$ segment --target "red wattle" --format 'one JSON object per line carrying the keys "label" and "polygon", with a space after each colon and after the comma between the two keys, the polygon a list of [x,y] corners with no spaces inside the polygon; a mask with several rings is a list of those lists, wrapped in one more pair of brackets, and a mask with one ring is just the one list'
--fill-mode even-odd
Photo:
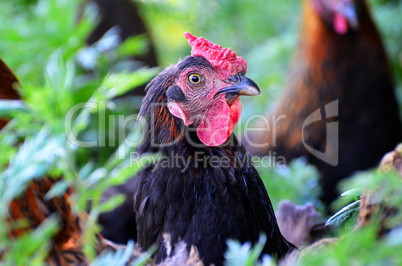
{"label": "red wattle", "polygon": [[228,137],[229,137],[234,130],[237,124],[240,119],[242,108],[241,104],[240,99],[238,96],[230,106],[231,113],[230,114],[230,119]]}
{"label": "red wattle", "polygon": [[199,138],[205,145],[210,146],[218,146],[226,142],[226,141],[230,136],[240,118],[241,110],[241,105],[239,97],[229,106],[225,98],[225,95],[222,94],[219,99],[214,105],[213,107],[208,110],[203,120],[200,125],[197,129],[197,134]]}

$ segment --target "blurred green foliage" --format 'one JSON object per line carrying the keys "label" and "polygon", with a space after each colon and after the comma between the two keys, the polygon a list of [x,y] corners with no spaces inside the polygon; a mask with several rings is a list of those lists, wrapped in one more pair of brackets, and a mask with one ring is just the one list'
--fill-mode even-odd
{"label": "blurred green foliage", "polygon": [[270,196],[274,208],[278,207],[278,203],[283,200],[289,200],[296,204],[303,205],[307,203],[312,203],[317,209],[322,210],[323,207],[318,198],[321,192],[318,183],[318,172],[314,167],[306,163],[304,158],[300,158],[292,161],[288,166],[283,167],[257,167],[258,170]]}
{"label": "blurred green foliage", "polygon": [[[140,54],[145,45],[142,37],[129,39],[120,46],[115,34],[111,32],[98,43],[90,47],[85,46],[86,37],[98,21],[95,8],[78,0],[5,0],[0,2],[0,56],[17,75],[23,86],[19,90],[25,101],[0,101],[0,114],[14,118],[0,134],[0,168],[0,220],[5,218],[10,200],[20,194],[32,178],[64,176],[48,194],[49,198],[59,195],[69,186],[73,187],[74,213],[85,212],[89,200],[92,205],[84,236],[85,252],[95,265],[125,262],[134,245],[129,244],[127,250],[104,254],[95,259],[91,238],[100,228],[93,222],[101,212],[114,208],[124,199],[119,195],[106,202],[99,201],[104,190],[113,185],[122,184],[139,170],[139,166],[131,166],[128,158],[120,159],[116,154],[127,154],[134,149],[125,149],[124,140],[136,137],[132,121],[121,128],[109,117],[128,116],[140,107],[140,100],[132,98],[115,98],[132,88],[147,82],[158,71],[143,69],[133,72],[122,71],[116,65],[124,56]],[[233,49],[248,61],[248,75],[259,84],[264,97],[244,99],[244,117],[266,112],[280,93],[297,41],[300,22],[300,0],[275,1],[271,0],[246,1],[212,0],[200,1],[168,0],[138,1],[141,13],[152,34],[161,65],[166,66],[189,54],[190,49],[183,35],[185,31],[206,37],[214,42]],[[393,265],[401,262],[402,230],[395,229],[381,241],[376,240],[378,224],[374,223],[364,230],[354,231],[348,222],[356,208],[346,208],[331,219],[340,229],[338,243],[303,259],[300,263],[304,265],[319,264],[386,264]],[[319,208],[316,170],[300,159],[283,168],[258,168],[275,208],[280,200],[288,199],[300,204],[310,202]],[[11,225],[0,226],[0,253],[7,251],[3,259],[5,264],[42,263],[50,247],[49,240],[59,229],[55,217],[50,217],[41,227],[17,240],[12,240],[6,235]],[[394,70],[399,100],[402,104],[402,5],[401,1],[371,0],[373,14],[383,36]],[[337,209],[358,198],[363,188],[369,185],[382,188],[384,198],[395,197],[387,204],[401,208],[401,184],[395,178],[369,173],[346,182],[341,191],[356,191],[345,196]],[[255,247],[230,241],[227,255],[228,265],[252,265],[256,262],[262,243]],[[71,117],[71,131],[82,140],[106,144],[102,147],[78,147],[69,142],[65,133],[65,119],[72,107],[82,103],[101,103],[94,108],[80,108]],[[267,265],[274,263],[266,256],[262,264]],[[122,132],[123,138],[114,135],[110,132]],[[101,123],[103,116],[106,120],[105,124]]]}
{"label": "blurred green foliage", "polygon": [[261,235],[258,242],[254,246],[249,242],[244,243],[242,244],[237,241],[231,240],[227,240],[228,249],[225,255],[226,260],[224,265],[231,266],[235,266],[239,265],[248,266],[259,265],[266,266],[275,265],[273,261],[269,255],[263,255],[260,263],[259,256],[262,255],[261,253],[268,238],[264,235]]}
{"label": "blurred green foliage", "polygon": [[401,236],[401,229],[396,229],[390,234],[378,241],[377,236],[378,231],[375,224],[373,224],[368,227],[358,230],[347,230],[343,231],[337,243],[328,246],[320,249],[313,253],[305,256],[302,259],[297,265],[400,265],[402,259],[402,255],[400,251],[402,247]]}

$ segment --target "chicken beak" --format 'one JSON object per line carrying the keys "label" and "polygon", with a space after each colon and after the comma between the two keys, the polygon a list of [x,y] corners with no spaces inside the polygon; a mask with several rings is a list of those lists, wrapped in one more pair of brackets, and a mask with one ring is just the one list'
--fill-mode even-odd
{"label": "chicken beak", "polygon": [[359,30],[359,27],[358,16],[354,2],[355,1],[345,1],[341,8],[341,12],[345,17],[349,23],[350,27],[354,30]]}
{"label": "chicken beak", "polygon": [[252,80],[246,77],[243,73],[238,73],[240,74],[236,75],[237,82],[234,86],[226,87],[222,89],[215,94],[215,98],[218,94],[224,93],[227,95],[241,95],[252,96],[261,95],[260,89],[259,88],[257,84]]}

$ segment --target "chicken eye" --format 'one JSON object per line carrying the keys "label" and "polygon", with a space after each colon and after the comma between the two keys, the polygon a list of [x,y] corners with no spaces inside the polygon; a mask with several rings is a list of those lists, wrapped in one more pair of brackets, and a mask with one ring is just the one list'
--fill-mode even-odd
{"label": "chicken eye", "polygon": [[198,74],[192,73],[194,74],[190,74],[188,77],[189,82],[194,85],[197,85],[201,83],[201,76]]}

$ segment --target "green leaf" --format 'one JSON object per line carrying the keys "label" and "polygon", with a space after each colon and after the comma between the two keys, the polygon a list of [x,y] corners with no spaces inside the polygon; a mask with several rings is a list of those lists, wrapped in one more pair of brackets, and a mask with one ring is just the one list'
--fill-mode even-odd
{"label": "green leaf", "polygon": [[155,252],[157,248],[155,247],[157,246],[151,246],[146,252],[142,253],[142,255],[133,261],[132,266],[139,266],[146,265],[148,261],[152,256]]}
{"label": "green leaf", "polygon": [[119,56],[123,57],[143,54],[149,46],[149,42],[147,38],[143,33],[142,35],[132,36],[126,39],[117,49]]}
{"label": "green leaf", "polygon": [[[265,245],[267,239],[266,235],[262,234],[259,239],[257,243],[256,243],[253,248],[250,242],[246,242],[243,244],[237,241],[231,239],[227,240],[227,244],[228,248],[224,255],[225,259],[225,265],[229,266],[233,265],[234,266],[242,265],[243,266],[252,266],[257,264],[257,261]],[[264,260],[269,261],[267,258]]]}
{"label": "green leaf", "polygon": [[121,265],[127,265],[129,262],[131,258],[134,251],[135,244],[133,241],[129,241],[125,247],[125,248],[118,249],[114,252],[108,251],[109,252],[104,252],[97,257],[90,265],[96,266],[100,266]]}
{"label": "green leaf", "polygon": [[45,199],[49,200],[55,197],[61,196],[69,187],[69,185],[66,181],[62,180],[63,181],[58,181],[58,182],[53,184],[51,188],[46,194]]}
{"label": "green leaf", "polygon": [[361,200],[358,200],[346,206],[340,210],[327,220],[325,226],[331,225],[335,225],[339,226],[343,224],[354,215],[358,214],[359,209],[359,205]]}
{"label": "green leaf", "polygon": [[106,99],[111,99],[121,95],[127,92],[132,89],[144,84],[150,80],[154,76],[159,72],[159,69],[155,68],[150,69],[144,68],[132,73],[116,73],[108,75],[104,80],[100,88],[99,89],[99,93],[106,96]]}
{"label": "green leaf", "polygon": [[65,152],[62,145],[63,136],[60,138],[51,137],[48,127],[45,127],[33,137],[26,140],[22,145],[15,156],[10,161],[8,168],[0,176],[0,200],[4,205],[0,205],[0,216],[5,213],[6,207],[11,200],[24,191],[28,181],[34,178],[41,178],[59,158],[63,156]]}
{"label": "green leaf", "polygon": [[21,236],[16,240],[9,243],[11,245],[7,248],[11,251],[7,252],[2,260],[2,262],[6,264],[17,265],[38,264],[38,263],[42,264],[46,258],[51,247],[52,236],[58,231],[59,227],[59,222],[56,217],[52,216],[43,221],[32,233],[26,233]]}
{"label": "green leaf", "polygon": [[18,112],[26,112],[28,111],[26,106],[23,101],[19,100],[6,100],[0,99],[0,116],[7,116],[7,115],[11,116],[13,113]]}
{"label": "green leaf", "polygon": [[102,203],[98,206],[100,213],[107,212],[108,212],[116,208],[121,205],[124,201],[125,200],[125,196],[122,194],[117,194],[119,195],[114,195],[112,196],[104,202]]}

